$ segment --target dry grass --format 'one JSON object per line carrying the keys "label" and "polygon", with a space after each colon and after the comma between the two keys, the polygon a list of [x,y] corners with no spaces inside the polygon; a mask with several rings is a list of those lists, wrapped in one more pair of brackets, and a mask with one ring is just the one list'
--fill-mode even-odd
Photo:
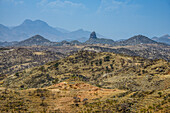
{"label": "dry grass", "polygon": [[[19,90],[15,90],[9,89],[5,95],[4,90],[6,89],[1,88],[0,99],[1,106],[0,111],[3,112],[10,112],[14,111],[14,112],[18,111],[25,112],[43,112],[44,109],[47,112],[55,112],[59,111],[64,112],[74,112],[74,110],[80,110],[78,107],[83,106],[84,102],[93,102],[93,100],[98,99],[104,100],[108,97],[112,95],[115,95],[126,92],[126,91],[115,89],[105,89],[96,87],[86,83],[76,81],[74,82],[64,82],[57,84],[51,86],[46,88],[36,89]],[[42,97],[46,97],[45,98],[42,105]]]}

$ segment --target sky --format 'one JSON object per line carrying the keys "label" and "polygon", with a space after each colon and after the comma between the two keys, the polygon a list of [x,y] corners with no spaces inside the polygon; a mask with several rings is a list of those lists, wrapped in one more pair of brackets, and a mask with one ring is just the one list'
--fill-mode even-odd
{"label": "sky", "polygon": [[114,40],[122,39],[126,39],[131,37],[135,35],[141,34],[147,36],[151,38],[155,36],[161,36],[166,34],[170,34],[170,0],[0,0],[0,24],[8,26],[16,26],[22,23],[26,19],[36,20],[38,19],[42,20],[46,22],[51,26],[56,27],[60,27],[72,31],[83,28],[82,29],[90,31],[94,31]]}

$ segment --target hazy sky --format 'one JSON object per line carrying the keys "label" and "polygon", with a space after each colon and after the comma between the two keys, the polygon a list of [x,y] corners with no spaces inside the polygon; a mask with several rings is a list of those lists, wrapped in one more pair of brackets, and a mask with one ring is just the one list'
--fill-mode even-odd
{"label": "hazy sky", "polygon": [[26,19],[30,19],[34,20],[38,19],[42,20],[46,22],[51,26],[55,27],[59,27],[67,29],[71,31],[76,30],[82,28],[91,31],[95,31],[107,37],[115,40],[128,38],[134,35],[141,34],[148,36],[148,37],[159,36],[166,34],[170,34],[170,0],[0,0],[0,24],[8,26],[15,26],[20,24]]}

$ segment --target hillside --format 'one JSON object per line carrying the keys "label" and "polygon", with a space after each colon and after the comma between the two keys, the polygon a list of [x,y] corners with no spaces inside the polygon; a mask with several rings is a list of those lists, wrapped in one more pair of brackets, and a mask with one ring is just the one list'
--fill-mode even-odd
{"label": "hillside", "polygon": [[86,46],[84,47],[80,50],[84,50],[87,51],[85,50],[89,51],[100,52],[110,52],[118,54],[122,54],[132,56],[138,56],[135,52],[129,49],[123,48],[117,48],[115,49],[107,47],[93,46]]}
{"label": "hillside", "polygon": [[99,53],[87,51],[80,51],[67,57],[56,61],[50,62],[42,66],[36,67],[19,72],[15,74],[12,74],[2,81],[0,82],[2,86],[0,88],[0,101],[1,105],[0,110],[2,112],[48,112],[107,112],[159,112],[168,112],[170,95],[169,89],[170,71],[170,64],[163,60],[150,60],[139,57],[132,57],[113,53],[105,52],[99,52]]}
{"label": "hillside", "polygon": [[[103,100],[105,100],[112,95],[118,95],[122,93],[124,93],[127,91],[115,89],[107,89],[99,88],[95,86],[79,81],[74,81],[70,82],[62,82],[58,84],[55,84],[49,87],[41,89],[36,89],[20,90],[16,90],[8,89],[5,95],[4,90],[5,89],[0,89],[0,98],[1,96],[0,103],[1,103],[0,112],[19,112],[17,111],[24,112],[74,112],[79,112],[83,109],[80,108],[82,107],[89,103],[94,102],[94,100],[98,100],[99,98]],[[9,100],[7,99],[10,98]]]}
{"label": "hillside", "polygon": [[103,45],[101,46],[97,45],[91,46],[93,45],[89,46],[86,46],[82,48],[82,50],[86,50],[98,52],[112,52],[116,53],[121,54],[132,56],[138,56],[143,57],[149,59],[163,59],[167,61],[170,61],[170,46],[157,44],[137,44],[139,45],[134,45],[128,46],[130,45],[124,46],[106,46],[108,45],[104,46]]}
{"label": "hillside", "polygon": [[29,68],[42,65],[50,61],[53,61],[62,58],[71,54],[78,50],[79,49],[73,46],[72,47],[62,46],[57,46],[53,47],[47,46],[30,46],[28,47],[12,47],[0,48],[0,80],[1,80],[5,77],[10,75],[11,74],[19,72],[17,71],[22,71]]}
{"label": "hillside", "polygon": [[0,101],[1,105],[0,110],[2,112],[72,112],[70,113],[77,112],[121,112],[119,113],[126,112],[128,113],[133,112],[149,112],[160,113],[160,112],[164,113],[169,112],[169,101],[170,97],[169,96],[170,93],[168,89],[166,90],[156,91],[158,90],[144,91],[134,92],[116,89],[105,89],[94,86],[83,82],[77,81],[73,81],[71,82],[62,82],[58,84],[55,84],[51,86],[46,88],[34,89],[26,89],[18,90],[8,89],[6,92],[4,88],[0,88],[0,97],[1,97]]}
{"label": "hillside", "polygon": [[150,60],[139,57],[132,57],[113,53],[105,52],[95,53],[97,52],[84,51],[80,51],[68,57],[56,61],[50,62],[42,66],[36,67],[8,76],[5,80],[1,81],[2,86],[4,86],[0,88],[0,95],[1,99],[0,100],[1,106],[0,111],[5,112],[13,111],[28,112],[97,112],[143,112],[168,112],[170,95],[169,89],[170,71],[170,64],[163,60]]}
{"label": "hillside", "polygon": [[119,46],[124,46],[131,45],[144,44],[157,44],[157,42],[148,38],[148,37],[141,35],[137,35],[135,36],[134,36],[130,38],[129,39],[114,43],[114,45]]}
{"label": "hillside", "polygon": [[7,48],[3,50],[0,50],[0,80],[1,80],[5,77],[11,74],[15,73],[19,71],[23,71],[25,69],[30,68],[36,66],[42,65],[50,61],[52,61],[63,57],[65,55],[59,52],[46,51],[42,51],[31,48]]}
{"label": "hillside", "polygon": [[[58,83],[63,81],[64,80],[72,78],[77,77],[83,80],[84,81],[88,81],[93,84],[98,85],[96,84],[103,86],[101,87],[114,88],[125,88],[133,90],[141,90],[144,88],[142,84],[138,83],[138,78],[143,79],[146,83],[145,78],[147,76],[152,78],[152,80],[157,80],[158,75],[165,75],[169,73],[169,66],[170,66],[168,62],[161,60],[147,60],[143,58],[137,57],[131,57],[123,55],[120,55],[112,53],[98,53],[85,51],[81,51],[73,55],[63,59],[53,62],[52,62],[40,67],[36,67],[32,69],[29,69],[23,72],[18,73],[16,77],[16,74],[9,76],[8,80],[10,80],[10,87],[21,87],[21,86],[25,88],[39,88],[52,85],[55,81],[56,82]],[[129,83],[129,86],[124,84],[125,81],[122,81],[124,77],[126,78]],[[156,89],[163,87],[158,85],[159,86],[152,86],[151,85],[152,89],[158,88]],[[107,78],[112,78],[119,76],[118,77],[114,82],[114,79],[108,79],[108,81],[107,82]],[[132,87],[133,85],[138,84],[138,87]],[[150,87],[145,88],[150,90]],[[135,79],[131,79],[129,78],[137,78]],[[119,83],[117,80],[120,79]],[[106,81],[104,81],[105,79],[106,77]],[[113,83],[116,82],[116,84]]]}
{"label": "hillside", "polygon": [[69,42],[64,40],[65,41],[58,42],[53,44],[53,46],[69,46],[82,45],[84,43],[78,42],[80,41],[74,40]]}
{"label": "hillside", "polygon": [[48,46],[53,44],[51,43],[53,42],[51,42],[47,39],[46,39],[43,37],[39,35],[36,35],[20,42],[13,46],[29,46],[38,45],[47,46],[48,44]]}

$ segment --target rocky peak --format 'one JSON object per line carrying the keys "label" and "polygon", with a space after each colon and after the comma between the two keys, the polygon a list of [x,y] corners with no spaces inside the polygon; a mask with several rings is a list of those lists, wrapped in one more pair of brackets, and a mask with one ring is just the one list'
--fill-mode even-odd
{"label": "rocky peak", "polygon": [[90,35],[90,39],[97,39],[96,33],[93,31]]}

